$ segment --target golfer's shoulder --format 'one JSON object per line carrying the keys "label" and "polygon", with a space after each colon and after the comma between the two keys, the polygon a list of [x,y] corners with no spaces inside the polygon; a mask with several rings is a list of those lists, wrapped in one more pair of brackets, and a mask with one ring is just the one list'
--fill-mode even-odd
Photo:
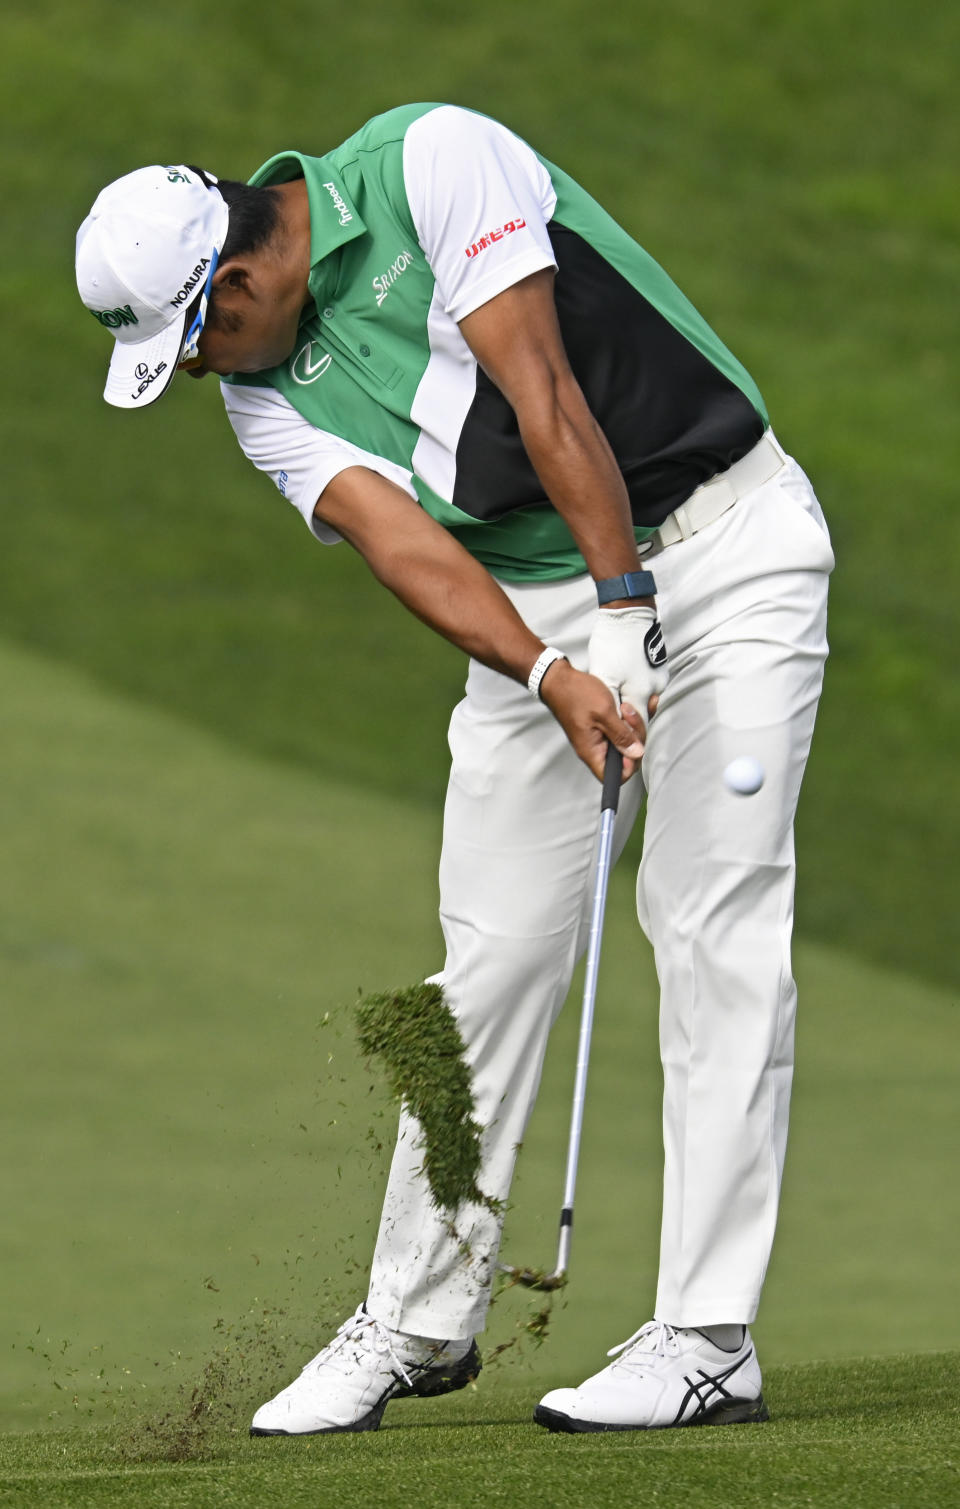
{"label": "golfer's shoulder", "polygon": [[374,153],[395,146],[402,146],[411,128],[417,122],[439,111],[444,111],[452,108],[442,104],[421,102],[397,106],[373,117],[352,134],[331,154],[340,160],[342,165],[365,154]]}
{"label": "golfer's shoulder", "polygon": [[344,141],[334,154],[341,167],[365,155],[396,147],[403,148],[405,156],[438,149],[450,154],[475,144],[477,148],[504,138],[514,139],[509,129],[492,118],[458,105],[434,102],[421,102],[395,107],[372,118]]}

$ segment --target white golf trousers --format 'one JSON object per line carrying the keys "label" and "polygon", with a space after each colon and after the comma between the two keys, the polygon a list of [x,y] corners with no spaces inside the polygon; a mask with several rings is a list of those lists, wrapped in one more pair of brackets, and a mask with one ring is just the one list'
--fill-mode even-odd
{"label": "white golf trousers", "polygon": [[[822,682],[828,576],[834,562],[822,513],[803,471],[789,458],[777,474],[700,532],[651,558],[671,677],[651,727],[642,769],[648,807],[637,891],[639,920],[653,947],[659,980],[665,1164],[657,1317],[679,1326],[753,1321],[773,1239],[786,1140],[796,997],[790,959],[794,882],[793,820]],[[576,959],[586,944],[600,787],[574,754],[551,714],[520,685],[471,661],[464,700],[454,710],[449,733],[452,758],[440,871],[441,915],[447,953],[441,980],[465,1041],[480,1123],[486,1128],[480,1188],[504,1201],[540,1079],[548,1032],[566,996]],[[464,1206],[454,1220],[433,1208],[422,1173],[418,1123],[403,1115],[369,1283],[368,1310],[389,1327],[429,1337],[463,1338],[483,1329],[500,1236],[500,1220],[485,1207]],[[565,582],[504,587],[534,632],[583,667],[596,604],[593,582],[582,576]],[[731,793],[721,778],[727,763],[741,753],[758,757],[766,773],[762,789],[750,798]],[[619,852],[639,809],[644,789],[636,778],[622,792],[617,834]]]}

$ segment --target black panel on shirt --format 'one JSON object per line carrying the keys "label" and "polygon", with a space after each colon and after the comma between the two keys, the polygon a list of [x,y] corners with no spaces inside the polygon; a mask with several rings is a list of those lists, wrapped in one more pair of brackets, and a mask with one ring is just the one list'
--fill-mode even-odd
{"label": "black panel on shirt", "polygon": [[[626,483],[635,525],[656,527],[706,479],[730,466],[752,448],[763,433],[764,421],[748,398],[576,232],[552,222],[549,232],[558,266],[555,293],[561,331],[571,367],[614,452]],[[497,388],[478,366],[476,392],[458,443],[454,506],[477,520],[492,520],[517,508],[546,504],[545,494],[522,445],[514,412]]]}

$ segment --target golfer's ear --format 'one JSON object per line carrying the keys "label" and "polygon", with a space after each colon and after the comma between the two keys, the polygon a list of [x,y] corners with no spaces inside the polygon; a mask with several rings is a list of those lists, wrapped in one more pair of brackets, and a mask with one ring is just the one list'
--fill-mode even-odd
{"label": "golfer's ear", "polygon": [[212,288],[216,290],[249,293],[251,284],[251,270],[245,261],[237,259],[218,266],[212,282]]}

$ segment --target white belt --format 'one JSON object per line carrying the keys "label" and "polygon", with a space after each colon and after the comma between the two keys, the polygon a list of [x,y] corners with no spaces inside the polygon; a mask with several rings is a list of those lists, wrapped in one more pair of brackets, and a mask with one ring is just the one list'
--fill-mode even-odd
{"label": "white belt", "polygon": [[639,553],[645,556],[689,538],[716,520],[743,496],[767,482],[780,470],[786,459],[786,454],[769,429],[749,453],[726,470],[699,486],[683,504],[667,517],[649,541],[640,543]]}

